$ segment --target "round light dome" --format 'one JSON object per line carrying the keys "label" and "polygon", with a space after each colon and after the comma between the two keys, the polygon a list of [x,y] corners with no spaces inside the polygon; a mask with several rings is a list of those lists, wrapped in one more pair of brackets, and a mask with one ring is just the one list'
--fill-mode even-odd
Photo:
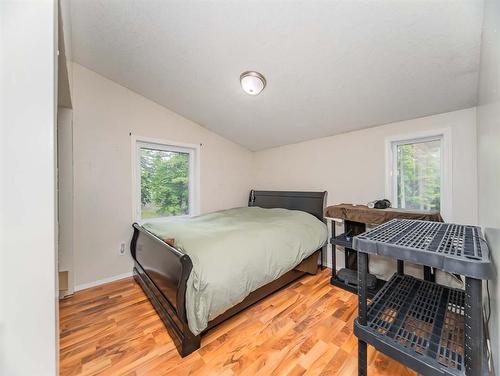
{"label": "round light dome", "polygon": [[266,85],[266,81],[263,75],[257,72],[251,71],[246,71],[240,75],[240,81],[242,89],[249,95],[257,95],[264,89]]}

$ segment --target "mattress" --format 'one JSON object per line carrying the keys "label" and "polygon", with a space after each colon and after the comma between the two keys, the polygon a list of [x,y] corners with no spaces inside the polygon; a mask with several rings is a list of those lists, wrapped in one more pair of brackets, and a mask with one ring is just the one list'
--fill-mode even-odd
{"label": "mattress", "polygon": [[206,329],[208,322],[240,302],[252,292],[278,278],[295,267],[327,242],[327,228],[324,223],[306,212],[283,209],[267,209],[256,207],[244,207],[215,212],[195,217],[185,218],[173,218],[142,223],[143,227],[157,236],[174,244],[177,249],[190,256],[193,264],[193,269],[187,282],[186,297],[186,310],[189,328],[193,334],[197,335]]}

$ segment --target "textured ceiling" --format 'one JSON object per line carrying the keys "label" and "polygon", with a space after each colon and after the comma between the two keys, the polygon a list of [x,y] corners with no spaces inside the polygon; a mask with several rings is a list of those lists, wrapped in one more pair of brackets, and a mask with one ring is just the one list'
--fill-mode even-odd
{"label": "textured ceiling", "polygon": [[[483,4],[480,0],[443,0],[301,1],[202,1],[72,0],[71,7],[73,60],[134,91],[252,150],[287,144],[381,124],[474,106],[476,102],[480,39]],[[256,69],[267,78],[267,88],[256,97],[244,94],[239,85],[240,72]]]}

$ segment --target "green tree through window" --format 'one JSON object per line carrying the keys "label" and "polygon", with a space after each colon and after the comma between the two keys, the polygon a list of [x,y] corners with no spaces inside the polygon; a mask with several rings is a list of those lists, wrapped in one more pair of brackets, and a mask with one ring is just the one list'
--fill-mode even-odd
{"label": "green tree through window", "polygon": [[394,151],[396,159],[396,184],[397,206],[401,208],[427,210],[440,210],[441,198],[441,140],[431,140],[427,141],[395,145]]}
{"label": "green tree through window", "polygon": [[189,214],[189,154],[180,152],[150,149],[140,147],[140,165],[141,179],[140,183],[141,193],[141,216],[143,219],[150,218],[183,215]]}

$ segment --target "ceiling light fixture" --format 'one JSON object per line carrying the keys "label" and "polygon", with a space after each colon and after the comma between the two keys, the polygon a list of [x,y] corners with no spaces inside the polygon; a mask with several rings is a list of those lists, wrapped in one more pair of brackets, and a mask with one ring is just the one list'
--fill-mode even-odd
{"label": "ceiling light fixture", "polygon": [[253,71],[245,71],[240,76],[240,81],[242,89],[249,95],[258,95],[265,88],[266,84],[266,80],[263,75],[257,72]]}

